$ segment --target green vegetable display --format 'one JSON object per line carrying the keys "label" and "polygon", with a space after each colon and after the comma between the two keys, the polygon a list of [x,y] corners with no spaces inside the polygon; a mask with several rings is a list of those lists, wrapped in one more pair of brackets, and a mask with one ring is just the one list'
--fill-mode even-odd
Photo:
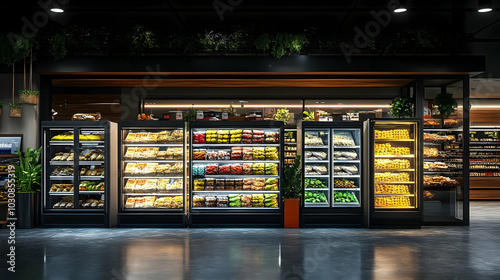
{"label": "green vegetable display", "polygon": [[327,187],[321,180],[312,178],[306,178],[305,181],[305,188],[327,188]]}
{"label": "green vegetable display", "polygon": [[305,194],[305,202],[314,203],[326,203],[327,201],[327,197],[326,199],[325,193],[316,191],[306,191]]}
{"label": "green vegetable display", "polygon": [[352,192],[348,191],[337,191],[335,192],[334,193],[334,202],[337,203],[357,203],[358,201],[356,197]]}

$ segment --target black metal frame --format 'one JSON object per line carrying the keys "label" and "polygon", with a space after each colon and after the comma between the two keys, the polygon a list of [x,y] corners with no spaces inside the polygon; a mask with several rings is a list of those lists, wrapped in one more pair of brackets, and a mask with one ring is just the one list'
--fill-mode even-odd
{"label": "black metal frame", "polygon": [[[94,122],[83,122],[61,121],[51,122],[42,122],[42,144],[43,148],[42,159],[42,193],[41,214],[42,212],[41,223],[42,227],[111,227],[115,225],[116,214],[116,210],[114,206],[111,187],[111,180],[113,180],[110,175],[111,155],[110,126],[111,122],[106,121]],[[50,139],[47,139],[46,130],[54,128],[67,128],[67,131],[73,131],[75,136],[73,142],[74,155],[73,168],[74,202],[75,208],[79,203],[79,186],[80,179],[78,158],[80,153],[80,143],[78,135],[82,129],[104,129],[105,137],[105,160],[105,176],[104,180],[105,184],[105,209],[49,209],[45,208],[46,200],[49,196],[50,182],[50,174],[46,171],[50,170],[50,162],[51,156],[47,156],[47,151],[50,147]]]}
{"label": "black metal frame", "polygon": [[[118,227],[186,227],[187,223],[186,190],[186,144],[186,123],[183,121],[164,121],[160,122],[146,121],[120,121],[118,124],[118,162],[119,166],[118,179]],[[124,186],[123,175],[123,157],[124,153],[123,146],[123,137],[122,133],[124,129],[141,129],[145,130],[152,129],[179,129],[180,127],[183,131],[183,181],[183,208],[177,210],[167,209],[169,210],[155,209],[123,209],[122,192]]]}
{"label": "black metal frame", "polygon": [[[367,216],[368,205],[367,203],[367,189],[364,180],[364,174],[360,173],[361,194],[360,195],[360,207],[316,207],[304,207],[304,198],[301,202],[302,209],[301,218],[301,227],[366,227],[365,216]],[[364,137],[363,132],[363,127],[361,122],[302,122],[300,129],[302,140],[302,154],[305,150],[305,144],[303,140],[305,137],[305,129],[348,129],[360,129],[360,147],[361,155],[359,155],[360,161],[360,166],[363,172],[362,159],[362,155],[367,152],[363,148]],[[302,157],[302,182],[305,182],[305,157]],[[333,156],[330,152],[329,157],[329,167],[331,168]],[[305,197],[305,186],[302,187],[302,196]],[[333,170],[330,170],[330,179],[333,178]],[[332,179],[329,188],[332,189],[333,185]],[[330,201],[334,191],[330,191]],[[330,141],[329,145],[332,146],[334,142]],[[331,141],[333,135],[329,135]]]}
{"label": "black metal frame", "polygon": [[[423,174],[421,166],[423,166],[423,149],[422,138],[423,132],[421,120],[416,118],[410,118],[406,119],[370,119],[364,122],[365,146],[364,160],[365,164],[364,170],[368,173],[365,177],[365,184],[368,190],[369,209],[368,222],[369,227],[374,228],[383,227],[406,228],[419,228],[422,226],[423,212]],[[418,201],[418,208],[409,210],[403,209],[398,209],[376,210],[374,203],[375,194],[374,193],[374,157],[375,151],[373,150],[374,132],[374,122],[406,122],[404,121],[418,124],[415,133],[419,138],[415,139],[416,145],[415,155],[417,158],[415,162],[415,180],[418,176],[418,181],[414,186],[414,191],[418,191],[417,197]]]}
{"label": "black metal frame", "polygon": [[[217,128],[228,129],[232,128],[253,129],[278,128],[280,133],[279,146],[279,209],[259,209],[259,211],[255,211],[244,209],[220,209],[214,208],[203,210],[192,209],[192,205],[194,178],[192,175],[192,168],[190,168],[189,181],[190,179],[189,200],[189,227],[282,227],[283,223],[282,178],[283,174],[284,154],[283,149],[284,123],[279,121],[246,121],[238,122],[234,121],[228,122],[196,121],[189,122],[189,131],[191,136],[193,129],[204,129]],[[192,151],[194,150],[190,148],[189,163],[193,162]],[[189,146],[193,148],[192,137],[189,138]]]}

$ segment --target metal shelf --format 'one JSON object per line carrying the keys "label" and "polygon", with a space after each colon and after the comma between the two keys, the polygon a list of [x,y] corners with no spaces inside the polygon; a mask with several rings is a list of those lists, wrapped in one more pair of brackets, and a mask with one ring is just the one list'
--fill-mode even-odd
{"label": "metal shelf", "polygon": [[415,158],[415,155],[375,155],[375,158]]}
{"label": "metal shelf", "polygon": [[61,195],[61,196],[65,195],[69,195],[73,196],[74,194],[74,192],[49,192],[49,195]]}
{"label": "metal shelf", "polygon": [[74,176],[73,178],[73,175],[69,176],[50,176],[50,180],[73,180]]}
{"label": "metal shelf", "polygon": [[336,163],[358,163],[361,161],[357,159],[353,160],[337,159],[333,159],[333,163],[335,164]]}
{"label": "metal shelf", "polygon": [[80,176],[80,180],[100,180],[104,179],[104,176]]}
{"label": "metal shelf", "polygon": [[74,161],[50,161],[50,165],[54,165],[58,166],[63,165],[69,165],[73,166],[74,165]]}
{"label": "metal shelf", "polygon": [[121,161],[126,163],[130,162],[133,162],[138,163],[143,162],[160,163],[167,163],[172,162],[179,163],[184,161],[182,160],[157,160],[153,159],[149,160],[140,159],[136,160],[130,159],[126,159],[128,160],[123,160]]}
{"label": "metal shelf", "polygon": [[183,196],[183,194],[181,193],[122,193],[122,195],[131,196]]}
{"label": "metal shelf", "polygon": [[334,173],[333,177],[336,178],[358,178],[361,176],[359,175],[335,175]]}
{"label": "metal shelf", "polygon": [[329,191],[329,190],[328,186],[327,188],[306,188],[303,190],[308,191]]}
{"label": "metal shelf", "polygon": [[190,209],[197,210],[212,210],[212,211],[216,209],[217,210],[221,210],[223,209],[224,211],[235,210],[268,210],[272,209],[277,210],[281,208],[277,207],[231,207],[227,206],[229,207],[193,207]]}
{"label": "metal shelf", "polygon": [[345,148],[349,148],[353,149],[360,148],[360,146],[333,146],[333,149]]}
{"label": "metal shelf", "polygon": [[304,177],[307,178],[327,178],[331,176],[329,175],[319,175],[309,174],[305,174]]}
{"label": "metal shelf", "polygon": [[413,206],[401,207],[379,207],[375,206],[376,211],[378,209],[415,209],[417,208]]}
{"label": "metal shelf", "polygon": [[268,191],[264,190],[256,191],[236,190],[222,190],[216,191],[218,190],[210,191],[205,190],[203,191],[192,191],[193,194],[199,193],[201,194],[214,193],[227,194],[247,194],[245,193],[254,194],[279,194],[279,191]]}
{"label": "metal shelf", "polygon": [[101,165],[105,163],[104,161],[79,161],[79,165]]}
{"label": "metal shelf", "polygon": [[375,194],[375,196],[403,196],[412,197],[416,195],[414,194]]}
{"label": "metal shelf", "polygon": [[415,184],[415,182],[414,181],[400,182],[383,182],[375,181],[376,184]]}
{"label": "metal shelf", "polygon": [[360,188],[332,188],[333,191],[359,191],[362,189]]}
{"label": "metal shelf", "polygon": [[251,147],[255,146],[270,147],[279,147],[280,145],[281,144],[270,143],[268,144],[258,143],[251,144],[253,143],[247,144],[238,143],[218,144],[208,144],[205,143],[201,144],[193,144],[193,147],[246,147],[251,146]]}
{"label": "metal shelf", "polygon": [[327,149],[330,147],[327,145],[323,145],[321,146],[304,146],[305,149],[309,149],[312,148],[316,149],[319,148],[323,149]]}
{"label": "metal shelf", "polygon": [[307,160],[306,158],[305,162],[306,164],[309,163],[329,163],[329,160]]}
{"label": "metal shelf", "polygon": [[121,145],[125,146],[144,147],[183,147],[183,144],[173,144],[155,143],[125,143]]}
{"label": "metal shelf", "polygon": [[375,169],[375,172],[385,172],[400,171],[404,171],[413,172],[416,170],[414,169]]}
{"label": "metal shelf", "polygon": [[125,176],[122,178],[127,179],[183,179],[183,176],[181,175],[179,176],[172,176],[168,177],[158,176]]}
{"label": "metal shelf", "polygon": [[[204,176],[199,176],[201,179],[202,177],[209,178],[279,178],[279,176],[277,175],[237,175],[233,174],[217,175],[207,175],[207,174]],[[198,178],[198,176],[193,176],[194,178]]]}
{"label": "metal shelf", "polygon": [[309,202],[305,202],[305,207],[329,207],[329,203],[327,202],[315,203]]}
{"label": "metal shelf", "polygon": [[238,162],[245,163],[278,163],[281,161],[279,160],[193,160],[193,163],[204,163],[208,164],[213,163],[240,163]]}
{"label": "metal shelf", "polygon": [[101,194],[105,194],[105,191],[79,191],[80,194],[84,194],[85,196],[85,194],[94,195]]}
{"label": "metal shelf", "polygon": [[49,141],[50,146],[63,145],[71,146],[74,145],[74,141],[72,140],[70,141]]}
{"label": "metal shelf", "polygon": [[80,145],[104,145],[105,143],[105,141],[79,141]]}
{"label": "metal shelf", "polygon": [[416,140],[414,139],[374,139],[376,143],[377,142],[382,141],[387,142],[385,141],[398,142],[413,142]]}
{"label": "metal shelf", "polygon": [[336,203],[334,202],[332,207],[360,207],[360,203],[359,202],[353,203]]}

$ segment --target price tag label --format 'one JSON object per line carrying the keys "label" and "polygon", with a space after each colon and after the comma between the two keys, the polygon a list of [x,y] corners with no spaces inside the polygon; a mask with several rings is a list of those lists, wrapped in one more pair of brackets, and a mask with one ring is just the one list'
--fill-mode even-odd
{"label": "price tag label", "polygon": [[182,112],[176,112],[176,120],[183,120]]}
{"label": "price tag label", "polygon": [[197,111],[196,116],[196,120],[202,120],[204,117],[203,111]]}
{"label": "price tag label", "polygon": [[228,120],[228,112],[222,112],[222,114],[221,119],[224,120]]}

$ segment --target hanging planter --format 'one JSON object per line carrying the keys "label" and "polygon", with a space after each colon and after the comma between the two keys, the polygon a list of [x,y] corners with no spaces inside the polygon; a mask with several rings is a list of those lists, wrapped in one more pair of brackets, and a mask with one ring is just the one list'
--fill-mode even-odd
{"label": "hanging planter", "polygon": [[9,104],[10,108],[9,116],[15,118],[21,118],[22,114],[22,105],[20,104]]}
{"label": "hanging planter", "polygon": [[39,91],[25,90],[19,90],[19,103],[22,104],[30,104],[35,105],[39,104]]}

